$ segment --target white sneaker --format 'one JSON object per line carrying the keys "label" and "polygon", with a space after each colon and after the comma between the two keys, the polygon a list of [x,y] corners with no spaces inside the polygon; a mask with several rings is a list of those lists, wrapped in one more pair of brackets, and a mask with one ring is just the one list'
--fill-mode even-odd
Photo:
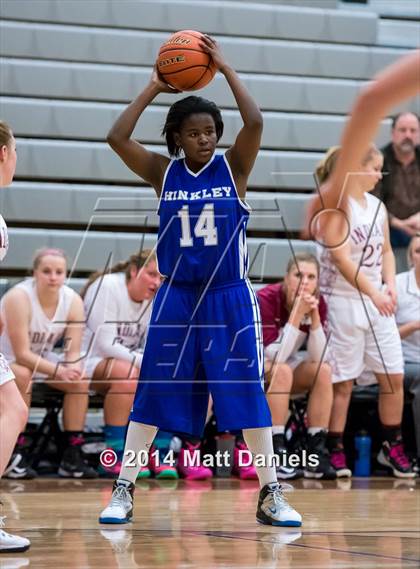
{"label": "white sneaker", "polygon": [[99,518],[99,522],[105,524],[121,524],[131,522],[133,511],[133,504],[134,484],[123,480],[118,480],[114,482],[112,495],[110,503],[102,512]]}
{"label": "white sneaker", "polygon": [[302,516],[292,508],[283,494],[281,486],[277,483],[272,483],[264,486],[260,491],[256,517],[258,522],[268,525],[281,526],[291,526],[298,527],[302,525]]}
{"label": "white sneaker", "polygon": [[[30,541],[26,538],[7,533],[2,529],[0,529],[0,553],[6,553],[23,552],[30,548]],[[4,521],[5,517],[0,517],[0,528],[4,527]]]}

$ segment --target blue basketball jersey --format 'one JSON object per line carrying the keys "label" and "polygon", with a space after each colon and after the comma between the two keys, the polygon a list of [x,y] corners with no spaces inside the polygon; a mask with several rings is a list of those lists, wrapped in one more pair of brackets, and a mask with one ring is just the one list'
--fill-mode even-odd
{"label": "blue basketball jersey", "polygon": [[248,267],[248,256],[246,242],[246,230],[249,214],[247,206],[238,196],[230,168],[225,156],[214,154],[208,163],[197,173],[190,171],[183,159],[172,160],[166,170],[158,212],[160,219],[157,250],[158,265],[161,273],[175,282],[195,285],[206,283],[214,286],[246,278]]}

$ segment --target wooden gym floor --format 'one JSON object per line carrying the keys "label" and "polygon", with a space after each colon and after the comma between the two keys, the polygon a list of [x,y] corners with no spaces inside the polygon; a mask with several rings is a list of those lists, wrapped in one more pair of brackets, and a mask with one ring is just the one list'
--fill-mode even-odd
{"label": "wooden gym floor", "polygon": [[385,569],[420,568],[420,481],[407,481],[388,478],[357,479],[326,482],[304,480],[292,483],[296,490],[287,494],[291,502],[304,517],[303,528],[273,528],[255,523],[255,511],[258,492],[257,483],[228,479],[199,482],[177,481],[142,481],[137,482],[134,523],[120,526],[100,526],[97,521],[98,513],[108,503],[112,481],[81,481],[44,478],[32,481],[2,481],[3,515],[7,515],[6,530],[26,535],[32,542],[31,550],[23,554],[0,555],[2,569],[115,569],[159,568],[164,569],[289,568],[316,569]]}

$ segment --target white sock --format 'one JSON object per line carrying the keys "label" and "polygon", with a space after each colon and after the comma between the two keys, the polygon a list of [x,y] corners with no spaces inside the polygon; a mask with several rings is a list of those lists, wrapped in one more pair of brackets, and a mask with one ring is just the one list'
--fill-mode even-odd
{"label": "white sock", "polygon": [[279,434],[284,434],[285,432],[285,425],[273,425],[272,428],[272,432],[273,436]]}
{"label": "white sock", "polygon": [[307,432],[308,432],[309,435],[313,436],[320,432],[328,430],[326,428],[322,427],[309,427]]}
{"label": "white sock", "polygon": [[259,478],[260,488],[263,488],[266,484],[275,483],[277,482],[276,467],[269,465],[274,453],[273,449],[272,432],[270,427],[264,427],[266,428],[244,429],[243,432],[243,437],[249,449],[253,456],[258,455],[264,455],[266,458],[266,466],[256,466],[256,470]]}
{"label": "white sock", "polygon": [[[130,421],[128,428],[122,464],[121,470],[118,479],[135,483],[136,479],[141,467],[140,461],[138,460],[139,452],[143,451],[143,453],[146,457],[158,430],[157,427],[136,422]],[[134,457],[131,457],[132,453],[126,454],[129,450],[134,452]],[[127,465],[128,462],[131,466]]]}

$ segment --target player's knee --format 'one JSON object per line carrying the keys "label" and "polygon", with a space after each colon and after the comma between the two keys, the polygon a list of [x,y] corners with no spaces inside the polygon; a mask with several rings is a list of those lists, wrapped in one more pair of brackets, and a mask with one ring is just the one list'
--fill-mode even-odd
{"label": "player's knee", "polygon": [[282,386],[290,389],[293,381],[293,373],[291,369],[288,365],[283,363],[273,364],[271,375],[271,380],[270,382],[271,386]]}
{"label": "player's knee", "polygon": [[335,383],[334,386],[334,396],[345,397],[350,397],[351,395],[352,390],[353,386],[353,382],[351,381],[341,381],[343,382]]}
{"label": "player's knee", "polygon": [[125,380],[112,381],[109,390],[109,392],[116,394],[124,395],[133,396],[136,390],[137,384],[137,380],[131,379]]}
{"label": "player's knee", "polygon": [[90,382],[88,378],[84,377],[83,376],[80,380],[76,381],[69,382],[66,387],[67,387],[66,391],[73,393],[82,394],[88,394],[90,386]]}
{"label": "player's knee", "polygon": [[112,384],[120,382],[126,382],[135,378],[138,379],[138,369],[128,362],[120,360],[114,360],[112,368],[112,372],[109,378]]}
{"label": "player's knee", "polygon": [[319,369],[317,376],[316,381],[319,382],[319,385],[324,387],[327,389],[332,389],[332,380],[331,382],[332,375],[331,368],[328,364],[322,363]]}
{"label": "player's knee", "polygon": [[19,368],[14,370],[16,378],[16,383],[21,393],[29,393],[32,389],[32,374],[33,374],[32,370],[28,368],[23,366],[19,366]]}

